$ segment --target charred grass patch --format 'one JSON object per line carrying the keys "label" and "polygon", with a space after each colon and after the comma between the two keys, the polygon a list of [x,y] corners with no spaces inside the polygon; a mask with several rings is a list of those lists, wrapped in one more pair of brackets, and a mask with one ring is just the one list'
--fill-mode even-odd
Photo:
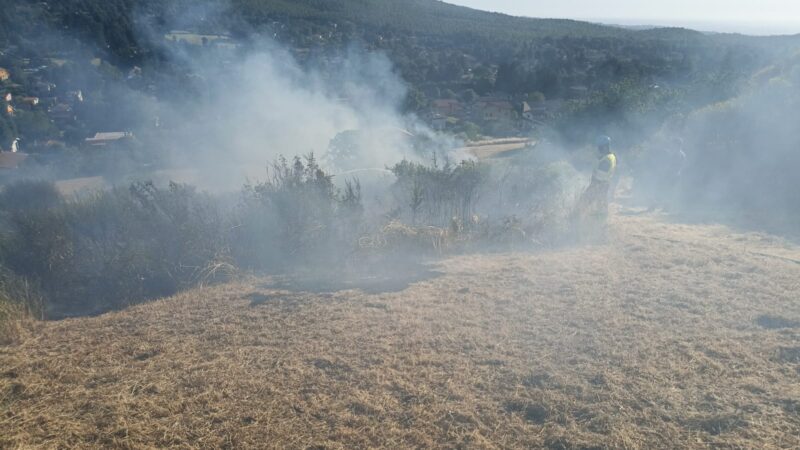
{"label": "charred grass patch", "polygon": [[782,362],[789,363],[800,364],[800,346],[789,346],[783,347],[783,346],[778,348],[777,353],[777,359]]}
{"label": "charred grass patch", "polygon": [[800,328],[800,321],[785,318],[780,316],[768,315],[761,315],[756,319],[756,323],[761,327],[767,329],[793,329]]}
{"label": "charred grass patch", "polygon": [[685,425],[691,429],[702,431],[710,435],[715,436],[748,426],[748,422],[736,415],[714,415],[707,417],[703,417],[687,421]]}
{"label": "charred grass patch", "polygon": [[504,406],[505,410],[511,413],[520,415],[525,420],[539,425],[544,424],[550,415],[548,408],[540,404],[531,403],[527,403],[519,401],[509,401]]}

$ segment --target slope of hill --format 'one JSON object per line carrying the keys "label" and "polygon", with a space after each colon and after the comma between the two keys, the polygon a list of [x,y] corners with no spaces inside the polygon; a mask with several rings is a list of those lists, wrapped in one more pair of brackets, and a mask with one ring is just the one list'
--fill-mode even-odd
{"label": "slope of hill", "polygon": [[800,444],[800,386],[796,383],[800,360],[800,307],[796,301],[800,249],[769,235],[740,235],[722,226],[692,226],[660,222],[652,217],[617,216],[612,227],[616,237],[610,245],[530,254],[500,254],[456,257],[440,263],[425,280],[392,289],[365,289],[255,280],[185,293],[173,298],[102,316],[41,324],[28,342],[0,349],[0,399],[5,411],[0,420],[0,447],[118,448],[434,448],[438,447],[501,448],[797,448]]}
{"label": "slope of hill", "polygon": [[624,31],[617,28],[571,20],[520,18],[497,13],[491,13],[449,4],[438,0],[411,0],[407,1],[381,0],[374,1],[352,0],[321,1],[317,0],[285,1],[235,0],[234,10],[258,17],[286,17],[304,19],[336,21],[346,21],[383,30],[394,30],[417,34],[438,35],[471,35],[482,36],[488,39],[496,39],[574,36],[579,37],[606,37],[625,35]]}
{"label": "slope of hill", "polygon": [[[685,41],[690,40],[700,43],[713,41],[715,37],[679,28],[661,28],[636,30],[572,20],[525,18],[481,11],[449,4],[438,0],[329,0],[244,0],[195,2],[184,0],[155,1],[151,0],[67,0],[56,2],[38,2],[30,0],[21,4],[4,0],[7,4],[1,17],[7,36],[13,38],[19,29],[23,32],[42,31],[42,23],[49,23],[54,29],[74,34],[93,41],[101,48],[108,47],[119,55],[135,59],[147,42],[141,38],[143,20],[155,28],[188,25],[215,31],[225,30],[243,35],[253,32],[296,26],[292,34],[328,32],[355,35],[365,32],[422,37],[478,39],[490,45],[522,43],[535,39],[580,38],[611,38],[637,40]],[[758,43],[757,39],[740,37],[739,42]],[[787,38],[771,38],[772,45]]]}

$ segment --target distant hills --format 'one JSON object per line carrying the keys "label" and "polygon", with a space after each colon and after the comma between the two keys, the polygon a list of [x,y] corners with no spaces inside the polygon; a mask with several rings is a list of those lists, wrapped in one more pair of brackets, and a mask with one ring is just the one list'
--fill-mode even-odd
{"label": "distant hills", "polygon": [[[41,32],[45,24],[58,32],[78,36],[123,59],[139,59],[148,43],[142,30],[197,28],[205,28],[207,32],[229,31],[240,36],[281,31],[292,38],[303,34],[324,33],[348,37],[378,34],[389,36],[409,36],[425,39],[432,46],[436,40],[478,40],[493,46],[507,46],[532,40],[570,38],[681,41],[692,40],[702,41],[707,35],[680,28],[614,26],[573,20],[524,18],[477,10],[433,0],[214,0],[202,2],[191,0],[63,0],[48,2],[29,0],[0,0],[0,40]],[[785,38],[787,42],[798,43],[800,39]]]}

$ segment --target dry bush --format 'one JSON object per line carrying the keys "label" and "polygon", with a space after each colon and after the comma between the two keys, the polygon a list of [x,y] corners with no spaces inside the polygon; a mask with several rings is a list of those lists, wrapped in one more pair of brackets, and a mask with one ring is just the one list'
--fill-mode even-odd
{"label": "dry bush", "polygon": [[0,346],[12,344],[20,341],[28,326],[32,318],[26,314],[24,307],[17,303],[8,300],[4,298],[0,298]]}
{"label": "dry bush", "polygon": [[376,233],[359,238],[359,250],[367,250],[407,254],[412,253],[417,255],[424,254],[442,254],[452,246],[453,234],[448,229],[431,226],[412,226],[393,219]]}
{"label": "dry bush", "polygon": [[520,243],[524,241],[534,241],[540,243],[547,243],[558,241],[564,234],[568,226],[568,219],[578,194],[582,187],[579,174],[568,162],[561,160],[552,161],[523,158],[517,158],[493,167],[491,178],[478,206],[479,211],[487,218],[483,221],[483,233],[493,243]]}
{"label": "dry bush", "polygon": [[24,334],[30,330],[30,326],[33,320],[41,317],[43,310],[43,300],[37,287],[33,285],[28,281],[11,273],[4,268],[0,266],[0,346],[18,342]]}
{"label": "dry bush", "polygon": [[397,178],[394,188],[394,192],[400,206],[399,217],[414,225],[421,224],[442,227],[448,227],[454,219],[467,223],[475,213],[475,206],[482,188],[488,177],[488,166],[474,161],[463,161],[459,164],[446,164],[440,168],[435,161],[432,167],[403,160],[391,169]]}

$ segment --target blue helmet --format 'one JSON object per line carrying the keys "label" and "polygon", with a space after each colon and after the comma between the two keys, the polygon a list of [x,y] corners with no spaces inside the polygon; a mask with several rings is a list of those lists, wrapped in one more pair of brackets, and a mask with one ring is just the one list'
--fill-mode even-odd
{"label": "blue helmet", "polygon": [[612,141],[611,137],[605,135],[601,135],[596,139],[596,143],[597,147],[608,147],[610,146]]}

